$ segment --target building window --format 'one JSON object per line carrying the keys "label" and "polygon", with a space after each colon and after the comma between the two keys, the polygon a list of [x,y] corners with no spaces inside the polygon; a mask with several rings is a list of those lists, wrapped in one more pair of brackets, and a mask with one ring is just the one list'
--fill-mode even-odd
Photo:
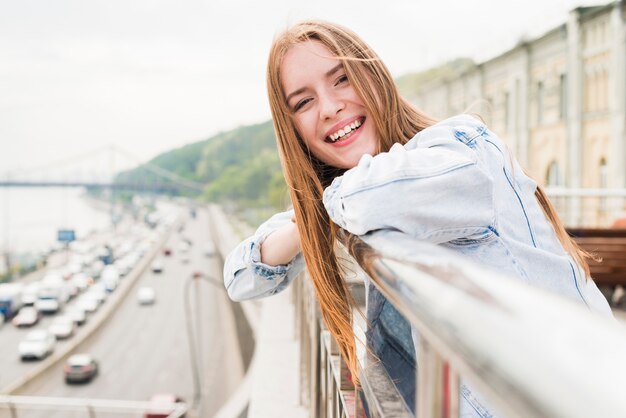
{"label": "building window", "polygon": [[510,114],[510,100],[509,93],[505,91],[504,96],[504,125],[505,131],[508,131],[510,126],[509,120]]}
{"label": "building window", "polygon": [[542,83],[541,81],[537,83],[537,124],[540,125],[543,123],[544,103],[544,88],[543,81]]}
{"label": "building window", "polygon": [[567,93],[567,74],[560,74],[560,80],[559,89],[560,99],[559,116],[561,120],[567,117],[568,100]]}
{"label": "building window", "polygon": [[[606,160],[603,156],[600,161],[599,166],[599,187],[602,189],[606,189],[608,185],[608,169]],[[607,208],[607,197],[601,197],[599,203],[599,208],[600,212],[606,212]]]}
{"label": "building window", "polygon": [[560,179],[558,163],[556,161],[552,161],[548,167],[546,174],[546,184],[548,187],[552,187],[559,186],[560,182]]}

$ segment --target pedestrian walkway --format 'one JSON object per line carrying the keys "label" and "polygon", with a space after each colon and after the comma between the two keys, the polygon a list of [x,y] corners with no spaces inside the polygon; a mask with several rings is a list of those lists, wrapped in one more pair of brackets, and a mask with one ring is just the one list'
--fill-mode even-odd
{"label": "pedestrian walkway", "polygon": [[[292,299],[292,288],[290,287],[283,292],[277,295],[252,302],[242,302],[243,309],[256,335],[255,350],[252,361],[240,389],[233,397],[232,404],[237,404],[239,399],[245,396],[249,398],[248,418],[309,418],[308,410],[299,405],[300,389],[299,342],[295,334],[295,314]],[[219,238],[217,245],[224,255],[245,237],[253,232],[252,228],[239,222],[233,227],[232,222],[238,222],[227,218],[222,210],[216,206],[212,206],[211,211]],[[230,409],[228,404],[222,416],[227,416]]]}
{"label": "pedestrian walkway", "polygon": [[299,344],[295,334],[295,325],[294,306],[292,302],[291,287],[280,294],[264,299],[261,303],[261,317],[257,334],[256,365],[252,382],[252,390],[248,418],[273,418],[277,417],[302,418],[308,417],[308,411],[299,405],[300,390],[299,373]]}

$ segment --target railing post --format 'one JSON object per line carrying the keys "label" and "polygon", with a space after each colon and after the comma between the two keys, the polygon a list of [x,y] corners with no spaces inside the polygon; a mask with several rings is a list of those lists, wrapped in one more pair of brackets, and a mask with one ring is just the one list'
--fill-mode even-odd
{"label": "railing post", "polygon": [[417,366],[416,409],[416,414],[417,418],[439,418],[443,416],[443,361],[432,346],[427,342],[425,338],[421,338],[419,346]]}

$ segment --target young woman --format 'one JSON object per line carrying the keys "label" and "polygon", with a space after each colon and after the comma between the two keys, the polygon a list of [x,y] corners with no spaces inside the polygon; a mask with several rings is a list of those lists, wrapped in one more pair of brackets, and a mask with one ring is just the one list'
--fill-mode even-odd
{"label": "young woman", "polygon": [[[409,237],[439,244],[526,282],[576,300],[594,310],[610,315],[608,304],[590,279],[585,254],[571,241],[544,193],[510,156],[501,140],[477,119],[466,114],[437,122],[401,98],[387,68],[369,46],[350,30],[331,23],[313,21],[297,24],[276,38],[271,48],[267,71],[268,92],[281,160],[294,209],[272,217],[228,256],[223,276],[231,299],[240,300],[267,296],[282,291],[306,266],[315,288],[324,319],[352,370],[356,370],[355,347],[351,314],[351,299],[335,252],[338,236],[345,241],[355,236],[365,238],[399,232]],[[372,285],[368,295],[368,344],[381,360],[410,407],[414,406],[415,380],[415,353],[409,325]],[[470,393],[461,403],[461,408],[477,409]]]}

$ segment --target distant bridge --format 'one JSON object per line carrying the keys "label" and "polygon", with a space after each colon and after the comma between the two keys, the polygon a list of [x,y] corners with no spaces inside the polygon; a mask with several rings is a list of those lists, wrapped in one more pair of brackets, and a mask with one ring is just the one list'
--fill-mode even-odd
{"label": "distant bridge", "polygon": [[29,187],[65,187],[69,188],[76,187],[82,187],[100,189],[108,189],[134,191],[136,192],[147,191],[155,193],[176,193],[185,188],[185,185],[170,183],[130,183],[75,181],[22,181],[18,180],[14,181],[4,181],[0,180],[0,187],[18,187],[22,188]]}
{"label": "distant bridge", "polygon": [[[17,187],[21,188],[34,187],[83,187],[99,189],[124,190],[138,192],[163,193],[177,193],[183,190],[193,190],[197,192],[203,192],[205,185],[184,178],[151,162],[142,162],[128,152],[112,146],[95,150],[56,161],[52,161],[37,167],[11,170],[5,173],[4,178],[0,178],[0,188]],[[151,174],[145,178],[132,181],[111,181],[116,170],[114,166],[115,154],[120,154]],[[77,171],[76,166],[102,166],[102,160],[107,160],[108,169],[106,173],[100,172],[85,175],[84,170]],[[60,174],[74,168],[70,176]],[[76,175],[76,171],[83,173]]]}

